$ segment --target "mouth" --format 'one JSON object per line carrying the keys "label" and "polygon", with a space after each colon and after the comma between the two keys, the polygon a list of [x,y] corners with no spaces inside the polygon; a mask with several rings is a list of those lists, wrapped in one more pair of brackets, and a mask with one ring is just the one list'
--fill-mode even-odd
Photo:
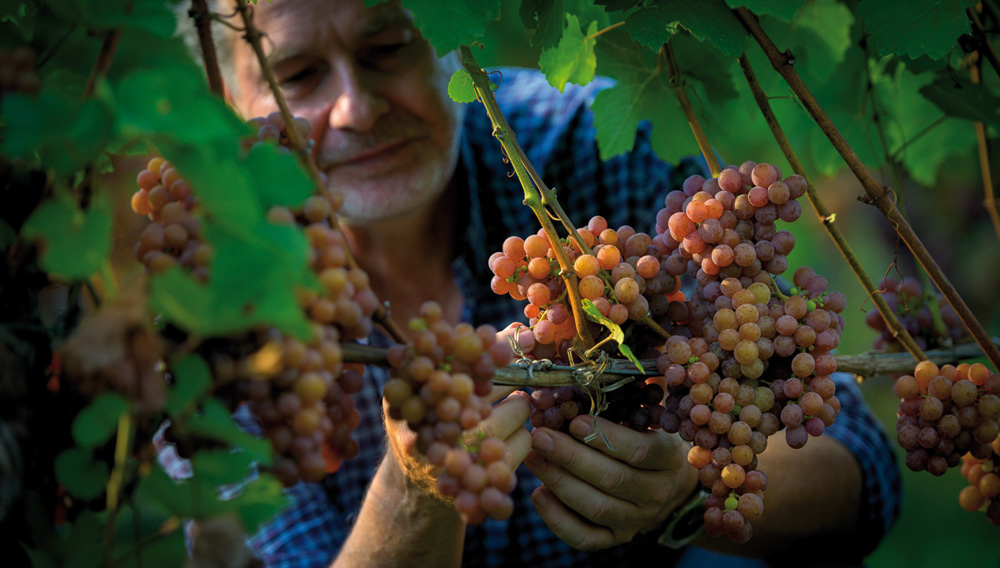
{"label": "mouth", "polygon": [[345,158],[337,159],[329,164],[331,168],[371,168],[386,165],[397,159],[414,146],[417,138],[407,138],[380,145],[374,148],[357,153]]}

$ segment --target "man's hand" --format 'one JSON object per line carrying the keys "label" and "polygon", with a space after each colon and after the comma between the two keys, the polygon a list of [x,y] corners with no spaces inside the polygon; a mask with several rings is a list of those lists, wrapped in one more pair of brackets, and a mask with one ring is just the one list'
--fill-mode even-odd
{"label": "man's hand", "polygon": [[575,548],[588,551],[602,549],[630,541],[636,534],[659,528],[670,512],[684,501],[698,483],[696,470],[686,462],[687,445],[678,437],[661,431],[638,432],[598,417],[599,426],[614,449],[608,447],[601,436],[596,436],[588,444],[581,443],[593,430],[593,418],[579,415],[570,424],[571,436],[544,427],[532,431],[532,451],[525,460],[525,465],[545,484],[532,494],[533,502],[541,517],[557,536]]}

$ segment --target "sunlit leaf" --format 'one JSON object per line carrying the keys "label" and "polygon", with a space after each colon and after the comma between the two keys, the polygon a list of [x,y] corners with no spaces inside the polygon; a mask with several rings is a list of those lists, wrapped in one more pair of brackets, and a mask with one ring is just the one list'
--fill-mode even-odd
{"label": "sunlit leaf", "polygon": [[584,85],[593,80],[596,67],[596,57],[594,51],[596,39],[591,37],[597,30],[597,22],[591,22],[585,35],[581,32],[578,18],[571,14],[566,14],[566,26],[557,47],[543,51],[539,60],[540,69],[545,75],[550,85],[557,88],[562,92],[568,82]]}

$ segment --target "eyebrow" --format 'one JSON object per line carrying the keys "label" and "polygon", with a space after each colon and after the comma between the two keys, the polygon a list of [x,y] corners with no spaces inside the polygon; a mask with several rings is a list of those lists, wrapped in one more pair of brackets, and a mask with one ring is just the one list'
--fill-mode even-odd
{"label": "eyebrow", "polygon": [[390,12],[383,12],[378,14],[368,21],[363,23],[360,30],[360,36],[365,38],[373,36],[390,27],[402,24],[408,26],[412,24],[412,19],[407,11],[395,10]]}
{"label": "eyebrow", "polygon": [[[369,38],[375,36],[389,28],[400,25],[410,26],[413,22],[409,12],[401,10],[395,10],[390,12],[382,12],[378,13],[368,20],[362,23],[359,33],[360,38]],[[276,46],[266,57],[267,62],[272,67],[288,59],[295,57],[298,53],[298,47],[282,47]]]}

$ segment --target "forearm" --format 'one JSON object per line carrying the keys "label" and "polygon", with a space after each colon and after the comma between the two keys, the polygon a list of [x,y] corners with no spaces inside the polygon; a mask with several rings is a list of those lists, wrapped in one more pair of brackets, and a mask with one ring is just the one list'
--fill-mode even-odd
{"label": "forearm", "polygon": [[[694,544],[699,547],[745,556],[768,557],[779,552],[783,555],[800,553],[817,540],[828,544],[821,549],[813,548],[813,554],[822,549],[824,555],[846,559],[856,558],[866,552],[857,550],[851,543],[864,539],[854,538],[862,499],[863,482],[861,469],[856,459],[843,444],[829,436],[813,437],[802,449],[790,449],[780,434],[770,439],[767,450],[759,456],[759,469],[768,474],[770,484],[764,494],[764,514],[753,522],[753,536],[747,544],[736,545],[727,538],[713,538],[703,534]],[[786,558],[792,565],[806,563],[808,558],[798,557]]]}
{"label": "forearm", "polygon": [[335,567],[436,566],[456,566],[461,563],[465,525],[457,511],[448,504],[406,481],[395,460],[390,453],[383,460],[368,490],[357,520],[334,564]]}

